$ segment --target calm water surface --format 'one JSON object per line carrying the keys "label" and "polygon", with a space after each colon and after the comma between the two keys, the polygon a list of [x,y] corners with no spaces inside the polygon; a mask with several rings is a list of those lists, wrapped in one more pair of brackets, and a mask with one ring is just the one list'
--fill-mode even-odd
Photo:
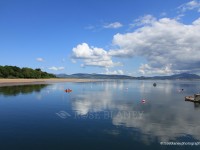
{"label": "calm water surface", "polygon": [[[200,105],[184,101],[185,96],[200,92],[200,81],[156,81],[157,86],[153,87],[154,81],[126,80],[109,80],[111,81],[84,83],[59,83],[48,85],[33,85],[4,87],[0,87],[0,150],[57,150],[78,149],[82,150],[89,149],[98,149],[103,150],[120,149],[124,150],[143,149],[200,149],[200,142],[198,147],[197,145],[171,146],[163,145],[159,142],[186,142],[199,144],[200,138]],[[68,94],[63,91],[68,88],[74,91]],[[145,99],[145,103],[141,102]],[[179,89],[185,89],[182,91]]]}

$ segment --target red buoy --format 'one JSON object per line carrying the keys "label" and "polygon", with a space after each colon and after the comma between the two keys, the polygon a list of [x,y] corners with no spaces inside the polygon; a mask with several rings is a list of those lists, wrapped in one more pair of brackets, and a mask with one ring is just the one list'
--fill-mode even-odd
{"label": "red buoy", "polygon": [[147,101],[144,99],[143,98],[142,103],[145,103]]}
{"label": "red buoy", "polygon": [[70,89],[67,89],[64,91],[68,93],[71,92],[73,91]]}

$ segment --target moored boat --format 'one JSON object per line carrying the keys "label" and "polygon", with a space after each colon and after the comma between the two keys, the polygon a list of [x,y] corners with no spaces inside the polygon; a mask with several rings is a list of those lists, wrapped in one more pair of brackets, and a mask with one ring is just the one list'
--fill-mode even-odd
{"label": "moored boat", "polygon": [[194,94],[194,96],[187,96],[185,97],[185,101],[198,102],[200,103],[200,94]]}

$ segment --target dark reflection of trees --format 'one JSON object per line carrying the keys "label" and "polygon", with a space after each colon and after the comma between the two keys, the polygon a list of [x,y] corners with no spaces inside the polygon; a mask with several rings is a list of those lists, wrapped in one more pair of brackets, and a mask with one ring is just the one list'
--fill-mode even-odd
{"label": "dark reflection of trees", "polygon": [[34,92],[40,92],[41,90],[42,89],[48,86],[49,85],[41,84],[37,84],[33,85],[22,85],[14,86],[0,87],[0,95],[11,96],[15,96],[19,94],[26,94]]}

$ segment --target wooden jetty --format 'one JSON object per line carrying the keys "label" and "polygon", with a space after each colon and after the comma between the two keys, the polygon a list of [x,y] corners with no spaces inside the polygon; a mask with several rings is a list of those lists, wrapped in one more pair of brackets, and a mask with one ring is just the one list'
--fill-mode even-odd
{"label": "wooden jetty", "polygon": [[200,103],[200,94],[194,94],[194,96],[187,96],[185,97],[185,101],[197,102]]}

